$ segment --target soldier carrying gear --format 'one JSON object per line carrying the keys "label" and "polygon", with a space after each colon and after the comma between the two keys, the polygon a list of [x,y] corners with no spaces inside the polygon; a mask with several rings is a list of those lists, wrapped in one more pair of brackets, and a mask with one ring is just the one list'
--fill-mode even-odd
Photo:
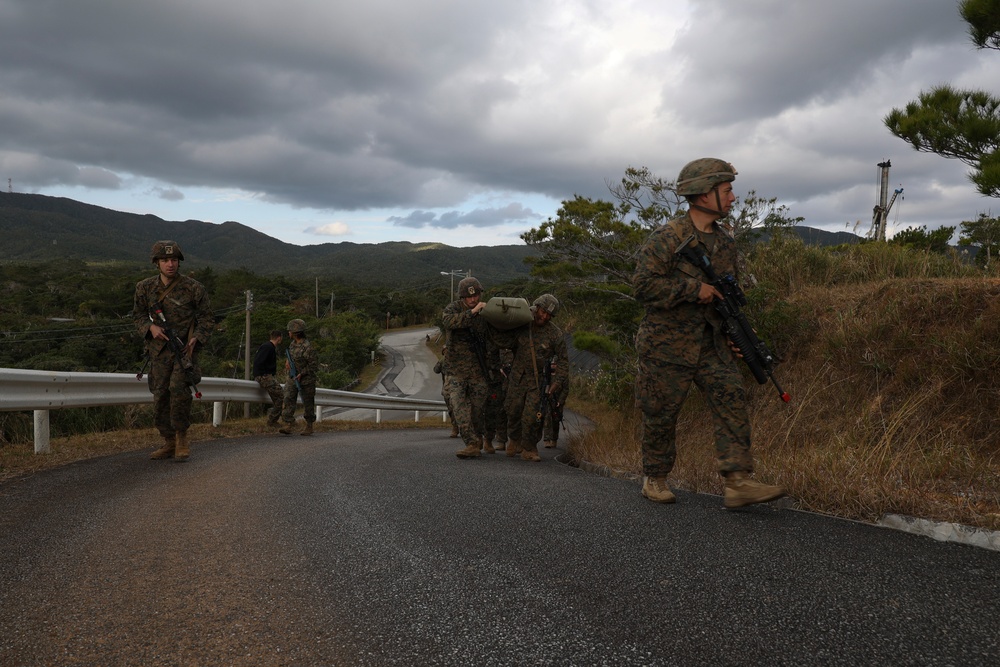
{"label": "soldier carrying gear", "polygon": [[[690,206],[707,213],[724,217],[723,206],[717,188],[721,183],[734,182],[737,172],[732,164],[718,158],[702,158],[690,162],[682,168],[675,186],[676,193],[688,199]],[[714,192],[716,198],[717,206],[715,210],[693,203],[693,199],[708,192]]]}
{"label": "soldier carrying gear", "polygon": [[480,295],[484,291],[482,286],[478,279],[470,276],[462,279],[458,285],[458,293],[460,298],[464,298],[476,295]]}
{"label": "soldier carrying gear", "polygon": [[151,262],[155,264],[159,259],[176,259],[181,261],[185,260],[183,254],[178,244],[171,240],[161,240],[153,244],[151,251]]}
{"label": "soldier carrying gear", "polygon": [[306,325],[303,319],[294,319],[289,321],[286,327],[286,330],[291,333],[304,333],[306,330]]}
{"label": "soldier carrying gear", "polygon": [[532,309],[541,308],[548,313],[553,318],[560,307],[558,299],[551,294],[546,293],[536,298],[532,304]]}

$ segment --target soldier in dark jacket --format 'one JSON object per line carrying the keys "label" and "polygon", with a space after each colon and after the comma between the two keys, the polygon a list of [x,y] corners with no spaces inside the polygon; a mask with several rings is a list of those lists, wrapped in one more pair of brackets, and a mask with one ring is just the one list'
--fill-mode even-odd
{"label": "soldier in dark jacket", "polygon": [[687,198],[690,210],[655,230],[640,251],[633,280],[636,299],[646,308],[637,336],[638,367],[636,397],[643,416],[642,454],[645,479],[641,494],[656,502],[670,503],[676,500],[666,480],[675,462],[676,420],[692,383],[699,385],[712,412],[719,472],[725,477],[724,506],[735,507],[772,500],[785,494],[783,489],[751,480],[750,428],[742,376],[734,360],[738,352],[726,338],[721,317],[711,303],[723,295],[707,282],[702,270],[674,253],[684,241],[704,247],[717,274],[739,277],[735,241],[718,220],[727,216],[735,200],[731,185],[737,173],[730,163],[709,157],[691,162],[682,169],[676,183],[676,193]]}
{"label": "soldier in dark jacket", "polygon": [[255,355],[253,366],[253,373],[255,381],[267,392],[272,401],[272,406],[268,411],[267,425],[273,427],[277,425],[281,416],[283,401],[283,389],[277,378],[277,346],[281,343],[283,336],[281,330],[271,330],[269,341],[262,344]]}
{"label": "soldier in dark jacket", "polygon": [[[206,290],[200,282],[179,273],[180,262],[185,258],[176,242],[166,240],[157,242],[152,246],[151,259],[158,269],[158,274],[137,283],[134,296],[133,319],[145,343],[146,352],[150,359],[149,383],[154,399],[154,422],[165,443],[150,455],[154,459],[167,459],[172,457],[177,461],[187,461],[190,454],[188,433],[192,401],[192,384],[200,381],[202,375],[195,358],[197,349],[208,340],[214,326],[214,320]],[[183,346],[180,359],[173,350],[167,334],[168,325]],[[163,320],[157,313],[162,312]]]}
{"label": "soldier in dark jacket", "polygon": [[[447,372],[445,381],[451,409],[466,447],[458,452],[457,456],[464,459],[480,457],[484,447],[485,409],[490,383],[499,371],[499,359],[497,350],[491,343],[491,327],[480,314],[486,304],[480,300],[484,288],[475,277],[466,277],[460,281],[458,286],[459,298],[444,308],[442,323],[446,335],[447,357]],[[486,444],[485,451],[492,454],[495,450],[491,444]]]}

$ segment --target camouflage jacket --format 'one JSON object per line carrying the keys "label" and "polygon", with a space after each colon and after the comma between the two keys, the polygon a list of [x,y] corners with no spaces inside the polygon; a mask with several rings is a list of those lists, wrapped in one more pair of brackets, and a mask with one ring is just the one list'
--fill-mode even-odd
{"label": "camouflage jacket", "polygon": [[[316,383],[319,364],[317,354],[315,350],[307,339],[298,340],[293,338],[287,347],[286,358],[286,362],[289,355],[294,363],[295,369],[300,376],[299,383]],[[294,381],[289,370],[290,377],[290,381]]]}
{"label": "camouflage jacket", "polygon": [[197,338],[199,345],[205,344],[210,337],[214,326],[214,318],[205,288],[201,283],[188,276],[178,275],[172,283],[173,287],[164,286],[158,274],[136,283],[133,310],[133,319],[140,335],[144,337],[147,352],[154,356],[159,355],[165,349],[169,349],[167,341],[154,339],[150,331],[150,325],[159,323],[151,320],[149,316],[155,317],[153,307],[155,303],[162,302],[163,314],[173,331],[185,344],[191,335]]}
{"label": "camouflage jacket", "polygon": [[482,377],[488,381],[494,381],[499,374],[499,351],[493,343],[493,335],[496,330],[477,314],[473,315],[471,309],[467,308],[462,300],[456,300],[444,308],[442,319],[442,324],[446,337],[445,344],[447,348],[443,370],[446,375],[464,379],[472,377]]}
{"label": "camouflage jacket", "polygon": [[[654,355],[667,362],[692,367],[697,367],[706,325],[714,330],[715,347],[723,360],[734,359],[725,338],[722,320],[712,304],[698,304],[697,297],[701,284],[708,281],[701,269],[675,254],[677,247],[692,234],[699,238],[688,212],[654,230],[639,252],[633,283],[635,298],[646,310],[637,335],[637,350],[640,356]],[[737,254],[735,242],[728,231],[716,222],[713,226],[715,239],[713,248],[709,255],[713,267],[719,276],[730,274],[737,278]],[[700,239],[691,243],[701,243]]]}
{"label": "camouflage jacket", "polygon": [[533,322],[507,332],[496,332],[495,339],[500,348],[513,350],[513,357],[508,377],[510,390],[517,388],[534,388],[537,382],[539,387],[544,381],[545,368],[554,357],[556,361],[555,368],[551,374],[551,382],[559,385],[559,393],[568,388],[569,378],[568,350],[563,333],[552,321],[540,327]]}

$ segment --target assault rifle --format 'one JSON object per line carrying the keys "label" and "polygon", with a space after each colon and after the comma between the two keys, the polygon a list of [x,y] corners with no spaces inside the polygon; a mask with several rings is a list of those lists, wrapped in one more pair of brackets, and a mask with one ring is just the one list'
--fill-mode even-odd
{"label": "assault rifle", "polygon": [[297,369],[290,352],[290,348],[285,348],[286,356],[289,366],[291,379],[293,380],[297,389],[301,392],[302,388],[300,382],[297,377],[298,373]]}
{"label": "assault rifle", "polygon": [[195,399],[203,396],[197,387],[197,378],[193,362],[184,352],[185,344],[174,331],[165,317],[161,302],[153,303],[153,313],[149,316],[151,321],[161,328],[168,339],[168,343],[182,369],[188,384],[193,388]]}
{"label": "assault rifle", "polygon": [[552,365],[553,359],[546,359],[542,379],[542,384],[540,390],[539,405],[536,414],[536,419],[538,423],[543,423],[547,414],[549,414],[558,421],[561,421],[561,411],[559,406],[555,405],[548,391],[552,384]]}
{"label": "assault rifle", "polygon": [[713,300],[714,307],[723,319],[725,331],[730,340],[737,348],[759,384],[763,384],[770,380],[774,385],[783,401],[790,402],[790,396],[779,385],[773,374],[777,361],[765,344],[761,341],[741,310],[747,303],[745,295],[732,275],[718,276],[713,268],[707,255],[702,249],[693,247],[690,243],[696,238],[693,233],[677,248],[676,253],[702,270],[707,278],[709,283],[722,294],[722,298]]}

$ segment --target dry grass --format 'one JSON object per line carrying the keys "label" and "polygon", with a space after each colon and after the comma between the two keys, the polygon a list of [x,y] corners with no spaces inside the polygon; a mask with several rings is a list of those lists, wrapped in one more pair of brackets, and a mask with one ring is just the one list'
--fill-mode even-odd
{"label": "dry grass", "polygon": [[[1000,280],[976,279],[894,280],[832,288],[804,288],[791,297],[804,319],[802,331],[777,373],[794,401],[782,404],[772,387],[752,384],[750,405],[757,477],[784,485],[804,509],[870,522],[889,512],[1000,530],[1000,438],[997,434],[1000,405]],[[721,486],[714,459],[710,417],[695,390],[684,409],[678,428],[678,461],[671,478],[679,487],[719,493]],[[638,415],[633,412],[616,419],[595,408],[597,430],[573,447],[575,456],[637,475],[641,473]],[[579,406],[588,415],[592,407]]]}

